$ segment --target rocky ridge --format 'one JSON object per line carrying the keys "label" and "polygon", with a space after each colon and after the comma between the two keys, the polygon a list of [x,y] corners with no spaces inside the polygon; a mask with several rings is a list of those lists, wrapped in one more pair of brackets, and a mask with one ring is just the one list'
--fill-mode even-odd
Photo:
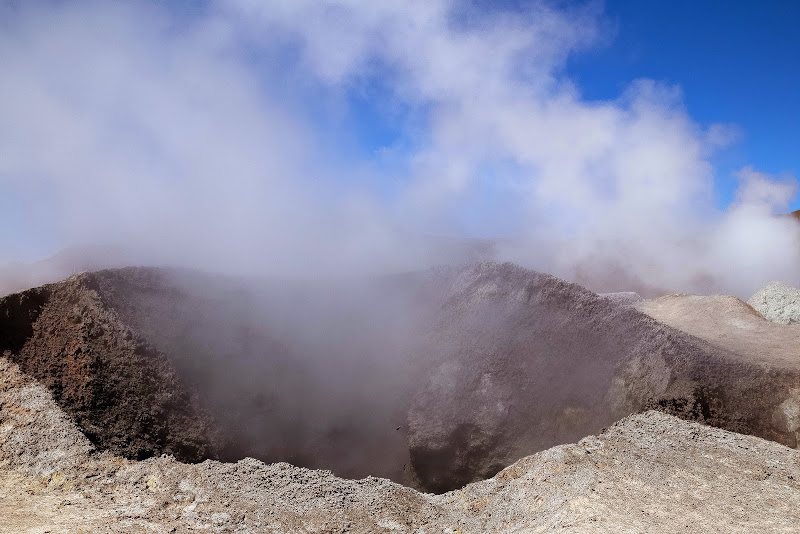
{"label": "rocky ridge", "polygon": [[[740,315],[732,312],[728,332],[738,331],[736,343],[711,343],[692,329],[726,315],[728,310],[707,310],[689,316],[691,320],[679,323],[653,311],[674,299],[636,302],[636,297],[614,298],[602,297],[574,284],[508,264],[479,264],[446,272],[438,279],[449,298],[442,308],[434,336],[438,365],[415,397],[409,411],[409,443],[412,467],[425,488],[443,491],[489,476],[526,454],[580,438],[631,414],[649,408],[734,431],[761,436],[795,448],[799,445],[795,413],[800,387],[800,344],[796,329],[774,325],[754,315],[758,329],[748,331]],[[774,347],[767,358],[763,346]]]}
{"label": "rocky ridge", "polygon": [[74,276],[61,283],[51,284],[0,298],[0,353],[48,389],[59,404],[91,442],[129,458],[140,459],[164,452],[186,461],[196,461],[215,456],[217,450],[215,425],[201,405],[197,392],[186,387],[168,358],[126,327],[113,310],[103,304],[91,275],[83,274]]}

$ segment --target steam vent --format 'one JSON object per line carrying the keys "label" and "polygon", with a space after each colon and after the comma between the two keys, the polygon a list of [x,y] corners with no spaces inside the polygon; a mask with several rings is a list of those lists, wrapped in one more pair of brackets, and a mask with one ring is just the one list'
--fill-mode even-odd
{"label": "steam vent", "polygon": [[0,534],[673,534],[800,534],[800,1],[439,0],[0,0]]}
{"label": "steam vent", "polygon": [[770,321],[736,297],[673,295],[647,300],[632,294],[596,294],[578,285],[510,264],[481,263],[345,282],[312,284],[215,276],[187,270],[130,268],[91,272],[0,298],[2,508],[10,525],[66,524],[65,531],[216,529],[220,531],[486,532],[567,528],[623,531],[742,528],[794,530],[800,501],[800,328]]}

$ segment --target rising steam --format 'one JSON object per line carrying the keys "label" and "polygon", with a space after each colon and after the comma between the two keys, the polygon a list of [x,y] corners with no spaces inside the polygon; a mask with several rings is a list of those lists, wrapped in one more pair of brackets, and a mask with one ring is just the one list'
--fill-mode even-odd
{"label": "rising steam", "polygon": [[[420,235],[501,237],[494,254],[604,290],[633,288],[645,291],[721,291],[746,296],[770,279],[800,283],[800,226],[772,214],[786,210],[798,187],[792,176],[778,180],[749,168],[740,171],[737,199],[724,211],[716,208],[711,154],[732,135],[725,125],[700,126],[685,112],[680,88],[649,80],[633,80],[616,101],[588,102],[564,73],[567,58],[610,37],[601,13],[593,6],[564,10],[534,2],[522,12],[493,12],[446,0],[367,2],[295,0],[291,2],[241,1],[188,4],[101,2],[7,2],[0,4],[0,180],[6,260],[41,258],[67,246],[110,245],[124,252],[125,262],[185,265],[239,273],[320,275],[396,271],[461,260]],[[353,134],[354,98],[369,101],[393,132],[386,147],[366,154]]]}

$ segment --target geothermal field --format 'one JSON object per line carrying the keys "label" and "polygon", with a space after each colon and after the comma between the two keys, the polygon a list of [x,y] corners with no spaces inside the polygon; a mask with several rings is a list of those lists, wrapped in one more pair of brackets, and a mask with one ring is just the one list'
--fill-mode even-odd
{"label": "geothermal field", "polygon": [[507,263],[483,262],[387,276],[317,282],[228,277],[180,269],[136,267],[89,272],[0,298],[0,532],[488,532],[797,531],[800,511],[800,290],[772,282],[746,303],[732,296],[673,294],[647,300],[634,293],[596,294],[576,284]]}
{"label": "geothermal field", "polygon": [[204,533],[259,534],[800,533],[800,1],[446,0],[0,0],[0,534],[119,534]]}

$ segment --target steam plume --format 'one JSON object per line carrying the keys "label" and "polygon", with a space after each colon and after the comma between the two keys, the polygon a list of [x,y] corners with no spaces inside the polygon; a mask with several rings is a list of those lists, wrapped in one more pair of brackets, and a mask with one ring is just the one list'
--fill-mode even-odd
{"label": "steam plume", "polygon": [[[342,0],[277,2],[241,1],[197,3],[194,10],[156,2],[3,3],[0,8],[0,183],[7,241],[5,260],[39,258],[66,246],[108,244],[124,248],[127,262],[178,264],[245,273],[305,274],[398,271],[447,261],[439,247],[408,236],[420,234],[507,237],[496,250],[500,256],[602,289],[721,291],[746,296],[770,279],[800,283],[800,231],[796,224],[772,215],[786,209],[798,189],[794,178],[775,179],[750,168],[741,169],[737,199],[724,211],[715,206],[712,154],[731,134],[725,125],[699,126],[684,109],[680,88],[649,80],[633,80],[616,101],[588,102],[564,72],[567,58],[612,37],[595,4],[564,10],[545,2],[532,2],[522,11],[494,11],[448,0],[361,3]],[[396,130],[392,140],[375,154],[364,154],[346,134],[353,95],[368,100]]]}

